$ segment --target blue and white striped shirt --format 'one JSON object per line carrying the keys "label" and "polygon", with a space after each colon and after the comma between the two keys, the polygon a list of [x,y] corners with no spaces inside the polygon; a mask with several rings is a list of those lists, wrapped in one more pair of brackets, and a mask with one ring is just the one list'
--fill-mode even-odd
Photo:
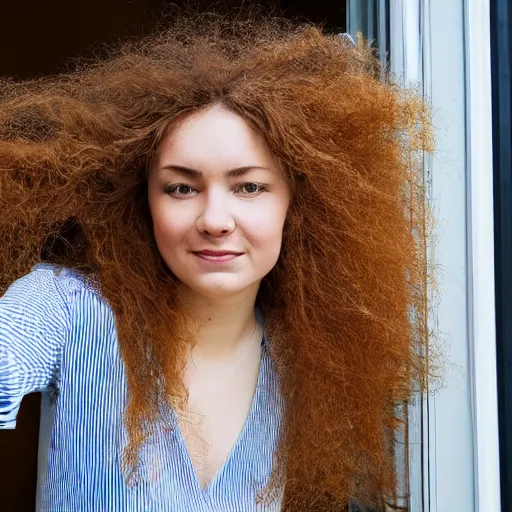
{"label": "blue and white striped shirt", "polygon": [[[41,262],[28,274],[12,284],[0,301],[0,428],[14,428],[22,396],[35,391],[43,391],[39,452],[37,512],[226,512],[279,511],[280,503],[270,506],[256,505],[256,493],[268,482],[282,411],[277,376],[267,350],[264,336],[257,387],[245,426],[224,464],[204,491],[200,487],[179,429],[163,431],[144,448],[140,483],[128,488],[120,464],[120,455],[125,444],[126,434],[122,418],[127,391],[123,363],[119,353],[113,313],[105,301],[85,284],[77,272],[66,268],[58,274],[54,265]],[[151,464],[158,459],[162,464]]]}

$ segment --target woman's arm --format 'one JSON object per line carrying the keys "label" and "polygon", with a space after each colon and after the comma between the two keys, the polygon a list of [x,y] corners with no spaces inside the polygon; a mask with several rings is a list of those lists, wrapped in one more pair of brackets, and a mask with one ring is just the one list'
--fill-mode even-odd
{"label": "woman's arm", "polygon": [[59,363],[60,353],[68,332],[69,320],[68,309],[56,283],[56,277],[51,267],[35,268],[28,274],[14,282],[0,299],[0,429],[10,429],[15,428],[17,414],[23,396],[32,392],[45,390],[54,381]]}

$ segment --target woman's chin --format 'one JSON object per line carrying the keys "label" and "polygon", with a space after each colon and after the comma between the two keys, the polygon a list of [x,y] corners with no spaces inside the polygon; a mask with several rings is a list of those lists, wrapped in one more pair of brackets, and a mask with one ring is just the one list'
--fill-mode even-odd
{"label": "woman's chin", "polygon": [[257,293],[259,286],[259,282],[243,282],[239,279],[233,279],[223,275],[221,278],[201,280],[185,284],[193,294],[210,299],[226,299],[244,294],[253,292]]}

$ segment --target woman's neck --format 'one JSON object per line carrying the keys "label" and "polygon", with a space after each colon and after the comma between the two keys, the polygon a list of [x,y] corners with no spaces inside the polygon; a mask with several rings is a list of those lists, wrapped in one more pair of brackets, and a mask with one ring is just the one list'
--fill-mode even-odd
{"label": "woman's neck", "polygon": [[256,297],[258,289],[248,289],[234,296],[218,298],[209,298],[190,293],[185,293],[185,304],[192,314],[200,319],[202,323],[197,335],[194,351],[194,360],[215,363],[229,360],[247,343],[260,333],[261,327],[256,325],[255,308]]}

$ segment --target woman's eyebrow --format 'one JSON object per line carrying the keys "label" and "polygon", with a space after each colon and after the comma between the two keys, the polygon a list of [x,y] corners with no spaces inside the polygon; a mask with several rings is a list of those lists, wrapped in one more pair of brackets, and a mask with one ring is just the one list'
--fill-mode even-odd
{"label": "woman's eyebrow", "polygon": [[[175,171],[184,175],[194,178],[200,178],[204,175],[201,171],[182,166],[170,164],[171,165],[166,165],[161,168],[163,170],[168,170]],[[226,171],[225,174],[228,177],[237,177],[241,176],[254,169],[270,170],[264,167],[253,165],[255,166],[247,166],[231,169]]]}

